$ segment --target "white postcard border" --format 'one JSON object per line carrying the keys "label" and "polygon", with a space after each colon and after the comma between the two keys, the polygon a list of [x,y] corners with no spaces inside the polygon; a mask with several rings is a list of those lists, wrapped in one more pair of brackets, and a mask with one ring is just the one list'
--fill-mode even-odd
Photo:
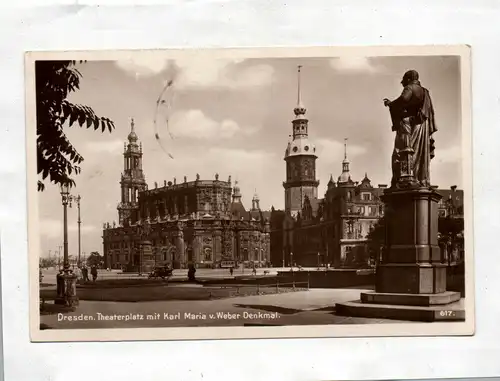
{"label": "white postcard border", "polygon": [[[471,50],[469,46],[461,45],[432,46],[326,47],[206,49],[135,50],[42,52],[27,52],[25,58],[26,105],[26,124],[28,227],[30,324],[31,340],[37,342],[171,340],[297,338],[410,336],[442,336],[473,335],[475,326],[474,303],[473,198],[472,179],[471,68]],[[40,330],[38,267],[40,240],[39,229],[36,164],[36,126],[34,60],[126,60],[137,54],[152,58],[160,56],[165,59],[203,57],[231,58],[296,57],[326,57],[349,56],[374,57],[381,56],[435,56],[452,55],[461,57],[461,99],[462,153],[464,192],[465,279],[465,300],[466,322],[409,323],[350,325],[330,325],[314,326],[310,325],[267,327],[206,327],[103,329],[58,329]]]}

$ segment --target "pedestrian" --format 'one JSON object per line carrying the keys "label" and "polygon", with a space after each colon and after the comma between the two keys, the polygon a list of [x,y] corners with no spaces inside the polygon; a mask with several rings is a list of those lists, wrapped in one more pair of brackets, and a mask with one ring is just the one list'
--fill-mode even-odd
{"label": "pedestrian", "polygon": [[233,276],[233,271],[234,271],[232,266],[231,268],[230,266],[230,275]]}
{"label": "pedestrian", "polygon": [[91,271],[92,278],[93,282],[97,282],[96,281],[98,275],[97,268],[96,266],[92,266]]}
{"label": "pedestrian", "polygon": [[195,264],[190,263],[188,266],[188,280],[193,282],[194,281],[197,279],[195,277],[196,269],[194,265]]}
{"label": "pedestrian", "polygon": [[82,272],[81,267],[77,267],[75,271],[75,275],[76,275],[78,280],[82,280],[82,276],[83,276]]}
{"label": "pedestrian", "polygon": [[88,274],[88,268],[84,265],[82,269],[82,275],[83,281],[84,283],[89,281]]}

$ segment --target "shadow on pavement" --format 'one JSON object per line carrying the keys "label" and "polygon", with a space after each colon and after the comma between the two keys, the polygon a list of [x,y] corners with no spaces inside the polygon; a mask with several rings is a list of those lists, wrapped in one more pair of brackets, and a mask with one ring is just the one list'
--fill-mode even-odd
{"label": "shadow on pavement", "polygon": [[63,305],[52,303],[44,303],[40,305],[40,315],[52,315],[60,313],[68,313],[73,312],[77,309],[74,307],[68,307]]}
{"label": "shadow on pavement", "polygon": [[310,311],[319,312],[328,312],[335,313],[335,306],[325,306],[327,307],[322,307],[315,309],[314,309]]}
{"label": "shadow on pavement", "polygon": [[236,304],[233,306],[243,308],[258,309],[266,311],[275,312],[286,315],[289,315],[301,312],[303,312],[302,310],[290,308],[268,305],[262,305],[242,304]]}

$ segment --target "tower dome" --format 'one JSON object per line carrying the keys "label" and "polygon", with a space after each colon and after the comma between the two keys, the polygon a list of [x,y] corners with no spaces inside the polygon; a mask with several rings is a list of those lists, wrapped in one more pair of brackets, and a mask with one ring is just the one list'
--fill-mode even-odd
{"label": "tower dome", "polygon": [[128,141],[131,143],[136,143],[138,139],[137,135],[135,132],[135,128],[134,130],[135,124],[133,117],[131,120],[131,130],[128,136]]}

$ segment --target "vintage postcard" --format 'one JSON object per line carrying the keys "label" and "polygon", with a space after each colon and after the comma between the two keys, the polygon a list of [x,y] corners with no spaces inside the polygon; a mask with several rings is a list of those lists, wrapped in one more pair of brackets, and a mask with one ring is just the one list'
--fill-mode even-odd
{"label": "vintage postcard", "polygon": [[470,48],[466,46],[216,49],[129,51],[35,52],[26,53],[26,81],[31,337],[33,341],[74,341],[452,335],[474,334]]}

